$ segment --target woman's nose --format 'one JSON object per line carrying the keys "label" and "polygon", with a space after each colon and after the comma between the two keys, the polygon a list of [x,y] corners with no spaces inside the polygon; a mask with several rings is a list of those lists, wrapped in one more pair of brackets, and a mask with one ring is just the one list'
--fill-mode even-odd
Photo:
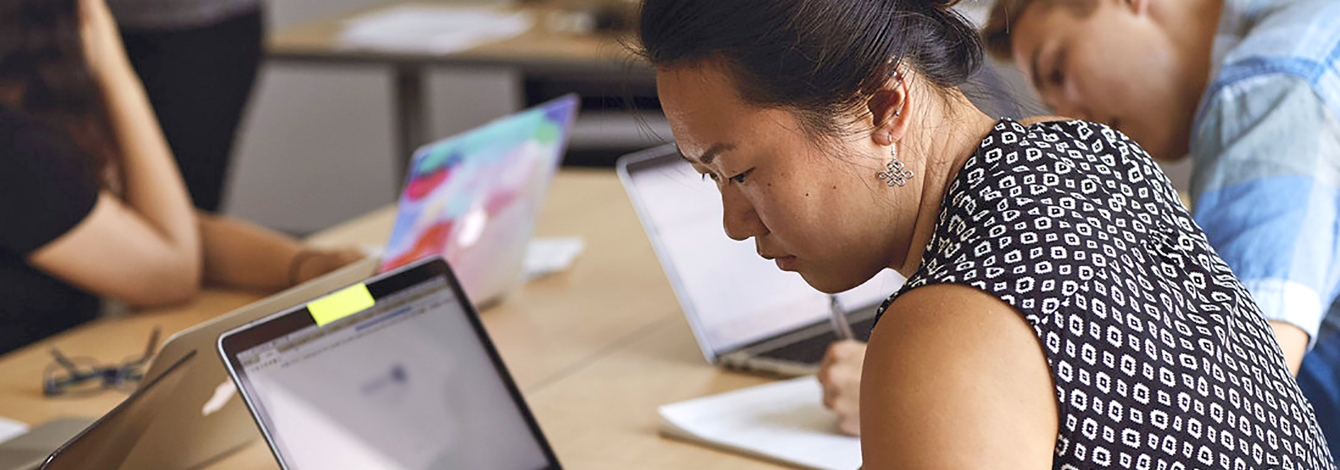
{"label": "woman's nose", "polygon": [[727,235],[734,240],[743,241],[749,238],[765,234],[767,230],[750,201],[734,188],[727,185],[721,188],[723,208],[723,227]]}

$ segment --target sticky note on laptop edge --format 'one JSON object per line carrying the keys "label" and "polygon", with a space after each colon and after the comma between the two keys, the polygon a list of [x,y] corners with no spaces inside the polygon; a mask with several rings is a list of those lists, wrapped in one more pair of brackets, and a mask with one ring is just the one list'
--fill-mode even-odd
{"label": "sticky note on laptop edge", "polygon": [[359,283],[343,289],[311,302],[306,307],[318,326],[322,326],[374,306],[375,301],[365,284]]}

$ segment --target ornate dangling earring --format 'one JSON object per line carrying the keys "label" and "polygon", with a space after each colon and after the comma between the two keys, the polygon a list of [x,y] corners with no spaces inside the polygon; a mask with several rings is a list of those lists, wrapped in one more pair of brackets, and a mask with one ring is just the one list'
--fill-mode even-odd
{"label": "ornate dangling earring", "polygon": [[882,180],[886,180],[887,186],[892,187],[897,186],[903,188],[906,184],[914,175],[912,171],[904,168],[904,164],[897,158],[897,154],[896,147],[891,147],[891,152],[892,159],[886,166],[886,171],[878,172],[877,177]]}

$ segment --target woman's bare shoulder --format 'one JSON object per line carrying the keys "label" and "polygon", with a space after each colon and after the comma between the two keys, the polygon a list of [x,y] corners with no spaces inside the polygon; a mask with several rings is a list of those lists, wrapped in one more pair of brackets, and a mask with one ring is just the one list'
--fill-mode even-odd
{"label": "woman's bare shoulder", "polygon": [[1057,405],[1050,372],[1043,350],[1030,325],[1009,305],[986,292],[963,285],[941,284],[914,289],[901,295],[884,314],[870,340],[863,369],[860,422],[866,465],[871,468],[914,467],[955,468],[1043,468],[1050,465],[1057,432]]}

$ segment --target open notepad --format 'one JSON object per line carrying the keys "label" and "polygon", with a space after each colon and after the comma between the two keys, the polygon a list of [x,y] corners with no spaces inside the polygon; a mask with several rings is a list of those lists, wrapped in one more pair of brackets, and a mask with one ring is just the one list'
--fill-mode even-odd
{"label": "open notepad", "polygon": [[822,389],[813,375],[744,389],[718,395],[661,406],[661,434],[668,436],[802,468],[830,470],[854,470],[862,465],[859,438],[837,434],[835,415],[822,407]]}

